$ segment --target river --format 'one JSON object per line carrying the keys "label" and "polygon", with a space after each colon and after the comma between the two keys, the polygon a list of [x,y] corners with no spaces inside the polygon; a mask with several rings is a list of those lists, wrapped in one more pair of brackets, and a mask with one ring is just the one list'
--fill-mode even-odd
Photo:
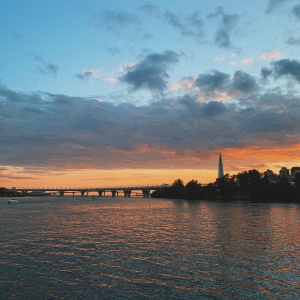
{"label": "river", "polygon": [[300,204],[271,204],[227,203],[199,201],[98,197],[94,200],[90,197],[26,197],[18,199],[18,204],[8,204],[6,198],[0,198],[0,229],[0,299],[6,299],[187,299],[300,299]]}

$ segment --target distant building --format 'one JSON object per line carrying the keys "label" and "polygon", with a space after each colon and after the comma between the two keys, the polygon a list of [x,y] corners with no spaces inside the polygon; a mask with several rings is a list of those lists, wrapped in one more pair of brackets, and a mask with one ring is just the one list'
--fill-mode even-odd
{"label": "distant building", "polygon": [[295,177],[296,174],[299,173],[300,173],[300,167],[296,166],[294,167],[292,167],[291,170],[291,180],[294,181]]}
{"label": "distant building", "polygon": [[279,176],[282,180],[284,178],[289,178],[289,169],[285,167],[282,167],[279,172]]}
{"label": "distant building", "polygon": [[221,152],[219,156],[218,172],[218,178],[222,178],[224,175],[224,173],[223,166]]}

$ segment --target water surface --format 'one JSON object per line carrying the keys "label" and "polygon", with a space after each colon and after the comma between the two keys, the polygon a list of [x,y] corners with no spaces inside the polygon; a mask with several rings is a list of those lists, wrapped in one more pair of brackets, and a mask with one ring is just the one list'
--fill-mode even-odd
{"label": "water surface", "polygon": [[300,299],[300,206],[295,204],[270,204],[226,203],[203,201],[198,201],[97,197],[95,201],[88,197],[37,197],[20,198],[18,204],[8,204],[6,199],[0,198],[1,224],[0,249],[0,299]]}

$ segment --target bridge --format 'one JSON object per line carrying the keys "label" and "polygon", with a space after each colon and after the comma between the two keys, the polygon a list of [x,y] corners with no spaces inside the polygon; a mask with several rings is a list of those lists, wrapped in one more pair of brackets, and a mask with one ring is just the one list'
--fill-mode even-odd
{"label": "bridge", "polygon": [[25,196],[31,196],[58,195],[63,196],[67,193],[74,195],[75,193],[79,193],[83,196],[88,196],[89,193],[94,192],[98,193],[99,196],[105,196],[107,192],[113,197],[117,197],[119,193],[123,193],[124,197],[131,197],[132,192],[135,191],[136,195],[140,195],[145,198],[150,197],[150,192],[153,191],[171,187],[173,185],[165,184],[160,184],[156,185],[139,185],[117,186],[100,187],[86,188],[70,188],[72,187],[64,188],[17,188],[15,187],[10,190],[14,193],[19,193]]}

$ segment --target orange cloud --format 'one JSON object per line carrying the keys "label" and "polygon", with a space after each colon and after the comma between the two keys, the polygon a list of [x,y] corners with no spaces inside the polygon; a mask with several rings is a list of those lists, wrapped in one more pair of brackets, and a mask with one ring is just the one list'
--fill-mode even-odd
{"label": "orange cloud", "polygon": [[229,62],[230,65],[235,67],[240,65],[245,66],[250,65],[253,61],[253,59],[251,58],[247,58],[243,59],[243,60],[239,62],[237,61],[233,61]]}
{"label": "orange cloud", "polygon": [[247,58],[243,60],[239,63],[242,65],[248,65],[252,63],[253,61],[253,59],[251,58]]}
{"label": "orange cloud", "polygon": [[[8,187],[16,186],[19,187],[90,187],[114,185],[120,185],[170,183],[180,177],[186,184],[190,179],[195,179],[202,183],[214,182],[217,176],[218,156],[220,151],[222,154],[225,173],[236,174],[240,172],[252,169],[256,169],[262,172],[267,169],[271,169],[277,173],[282,166],[289,168],[300,165],[300,143],[288,146],[277,146],[275,147],[270,144],[262,145],[249,145],[242,148],[224,148],[219,151],[204,150],[199,151],[191,149],[183,150],[177,150],[160,147],[153,147],[147,144],[139,144],[135,148],[128,150],[123,150],[121,155],[141,155],[141,159],[145,153],[156,155],[156,163],[152,169],[147,168],[143,169],[143,159],[136,163],[130,159],[130,168],[126,169],[106,170],[93,169],[92,163],[88,164],[80,163],[74,170],[75,165],[70,163],[63,164],[64,171],[47,171],[47,166],[43,169],[31,170],[26,170],[21,168],[7,167],[1,169],[1,181],[3,186]],[[163,167],[168,159],[171,163],[169,167],[160,168],[158,157],[161,163]],[[183,166],[194,166],[191,168],[177,167],[178,165]]]}
{"label": "orange cloud", "polygon": [[[264,171],[268,168],[274,168],[273,171],[277,172],[283,166],[290,168],[297,165],[300,165],[300,143],[288,146],[278,146],[274,147],[265,145],[258,146],[254,145],[239,149],[233,148],[229,148],[222,150],[224,165],[226,162],[229,167],[229,171],[236,171],[247,170],[255,168],[260,171]],[[226,165],[224,168],[226,169]]]}
{"label": "orange cloud", "polygon": [[158,153],[164,155],[175,155],[175,151],[174,151],[157,146],[153,147],[151,147],[147,144],[139,144],[133,148],[129,149],[122,150],[116,149],[113,151],[119,151],[123,153],[121,154],[128,155],[144,154],[149,153]]}
{"label": "orange cloud", "polygon": [[174,91],[180,89],[189,89],[193,87],[195,82],[196,78],[192,76],[193,77],[186,77],[181,80],[178,82],[173,83],[173,84],[170,89],[170,91]]}
{"label": "orange cloud", "polygon": [[283,57],[283,53],[277,50],[272,50],[274,51],[271,51],[264,53],[259,56],[259,58],[263,60],[276,59],[281,59],[279,58]]}

